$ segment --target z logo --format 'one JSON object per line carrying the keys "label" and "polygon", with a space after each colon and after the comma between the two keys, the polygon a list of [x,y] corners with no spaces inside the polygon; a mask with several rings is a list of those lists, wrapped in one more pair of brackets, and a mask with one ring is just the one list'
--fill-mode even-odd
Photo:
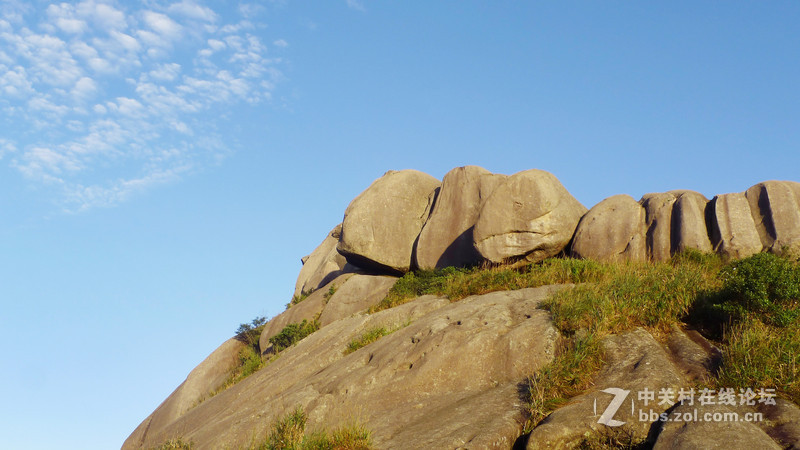
{"label": "z logo", "polygon": [[[624,425],[626,422],[619,421],[613,419],[614,414],[618,411],[623,402],[630,392],[630,391],[617,388],[608,388],[601,391],[602,392],[614,395],[614,397],[608,406],[598,420],[598,423],[606,425],[610,427],[615,427]],[[597,401],[595,399],[595,415],[596,413],[596,406]]]}

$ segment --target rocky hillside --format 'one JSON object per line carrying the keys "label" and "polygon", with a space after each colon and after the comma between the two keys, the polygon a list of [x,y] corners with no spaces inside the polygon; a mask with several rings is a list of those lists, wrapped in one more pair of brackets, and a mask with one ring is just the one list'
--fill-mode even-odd
{"label": "rocky hillside", "polygon": [[[690,405],[654,393],[717,387],[727,372],[718,372],[726,354],[713,331],[714,311],[722,311],[730,324],[738,310],[728,308],[724,298],[710,298],[715,281],[677,281],[658,311],[669,311],[667,320],[646,312],[653,304],[637,307],[621,322],[619,313],[605,314],[600,298],[624,298],[612,281],[610,295],[592,297],[574,326],[562,320],[551,299],[567,302],[582,298],[571,282],[597,286],[619,267],[637,267],[628,278],[648,280],[646,265],[658,271],[645,285],[672,284],[671,267],[690,278],[700,270],[669,264],[682,254],[717,254],[715,272],[732,273],[721,265],[762,253],[782,255],[777,261],[790,261],[800,255],[800,182],[766,181],[739,193],[719,195],[710,200],[693,190],[648,194],[638,201],[624,195],[611,197],[586,210],[551,173],[531,169],[507,177],[469,165],[451,170],[442,181],[414,170],[388,171],[349,204],[343,220],[303,262],[288,310],[262,325],[257,322],[215,350],[127,439],[122,448],[159,448],[167,442],[188,448],[265,448],[282,421],[302,410],[303,428],[312,431],[363,430],[369,437],[361,442],[375,448],[498,448],[642,445],[659,448],[706,447],[715,443],[762,448],[800,447],[800,409],[792,403],[798,370],[788,374],[787,382],[751,401]],[[588,357],[575,363],[587,373],[560,385],[543,383],[563,364],[596,336],[596,364]],[[763,414],[763,421],[660,421],[659,414],[678,415],[685,409],[688,414]],[[434,269],[481,266],[486,272],[446,269],[425,290],[402,290]],[[446,293],[443,283],[489,283],[493,285],[458,296]],[[796,303],[781,303],[781,329],[797,330]],[[567,261],[557,274],[531,282],[542,261]],[[624,406],[608,413],[611,399],[625,390]],[[606,320],[598,317],[617,317],[612,325],[597,325]],[[698,299],[705,301],[705,312],[698,315]],[[685,319],[703,316],[702,324]]]}

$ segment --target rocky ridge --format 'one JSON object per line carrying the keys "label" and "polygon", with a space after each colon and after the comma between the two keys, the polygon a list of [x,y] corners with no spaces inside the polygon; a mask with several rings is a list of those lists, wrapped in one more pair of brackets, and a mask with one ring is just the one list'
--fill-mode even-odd
{"label": "rocky ridge", "polygon": [[[315,251],[303,258],[294,296],[306,298],[266,323],[259,342],[266,358],[271,352],[270,338],[292,322],[319,320],[321,329],[248,378],[208,399],[224,382],[244,344],[232,338],[215,351],[124,441],[123,448],[150,448],[176,435],[189,438],[200,448],[243,447],[270,422],[300,404],[308,413],[310,427],[334,426],[358,419],[372,431],[377,448],[389,448],[401,442],[404,448],[508,448],[524,444],[531,448],[572,447],[588,431],[602,428],[592,407],[607,386],[635,391],[651,385],[679,387],[711,372],[717,354],[711,344],[683,330],[674,329],[667,345],[658,343],[643,329],[604,340],[609,359],[596,387],[553,413],[520,443],[524,418],[519,390],[527,377],[552,360],[559,337],[546,312],[537,305],[560,286],[500,292],[467,298],[454,304],[441,297],[424,296],[400,306],[372,314],[364,312],[385,297],[398,275],[414,269],[535,262],[558,254],[607,261],[663,261],[684,250],[714,251],[726,258],[741,258],[759,252],[800,254],[800,182],[766,181],[739,193],[718,195],[710,200],[693,190],[644,195],[638,202],[625,194],[611,197],[586,210],[550,173],[534,169],[509,176],[493,174],[473,165],[449,171],[441,182],[418,171],[388,172],[359,195],[345,211],[343,223],[332,230]],[[638,437],[655,436],[656,448],[672,448],[700,442],[709,435],[709,424],[645,426],[628,430]],[[776,430],[741,424],[728,432],[740,434],[748,445],[776,446]],[[347,343],[377,325],[398,331],[348,355],[344,351]],[[800,409],[785,401],[772,424],[790,424],[800,417]],[[782,425],[783,441],[800,445],[800,430]]]}

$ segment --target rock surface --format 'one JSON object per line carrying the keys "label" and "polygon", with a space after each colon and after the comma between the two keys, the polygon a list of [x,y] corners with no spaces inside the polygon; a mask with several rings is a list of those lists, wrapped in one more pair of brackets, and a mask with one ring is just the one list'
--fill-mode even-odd
{"label": "rock surface", "polygon": [[327,303],[326,295],[332,286],[342,286],[353,274],[344,274],[331,281],[320,289],[313,292],[306,298],[299,303],[290,306],[287,310],[270,320],[265,326],[260,337],[259,344],[262,354],[272,353],[272,346],[268,340],[277,334],[285,327],[291,323],[299,323],[304,320],[311,321],[317,319],[322,313]]}
{"label": "rock surface", "polygon": [[751,211],[763,248],[776,254],[786,253],[800,256],[800,183],[784,181],[766,181],[753,186],[746,191],[745,195],[749,203]]}
{"label": "rock surface", "polygon": [[615,388],[629,391],[623,404],[611,419],[624,422],[626,429],[638,439],[644,439],[649,435],[650,421],[640,421],[637,414],[632,413],[633,404],[636,411],[642,410],[653,411],[659,415],[673,404],[659,405],[657,401],[646,405],[638,397],[638,393],[646,389],[656,392],[660,389],[672,389],[676,392],[682,387],[684,380],[679,371],[672,363],[667,353],[657,341],[645,330],[640,329],[617,336],[611,336],[605,340],[606,364],[599,375],[594,389],[587,393],[574,398],[566,405],[553,412],[538,425],[531,433],[527,445],[527,449],[556,448],[569,448],[580,443],[587,433],[603,430],[607,426],[597,422],[615,395],[602,391]]}
{"label": "rock surface", "polygon": [[375,181],[364,191],[350,203],[345,212],[341,237],[336,249],[353,265],[386,273],[400,274],[408,271],[411,267],[414,244],[430,212],[434,191],[440,185],[439,181],[427,174],[414,170],[390,171]]}
{"label": "rock surface", "polygon": [[666,421],[652,449],[656,450],[679,449],[741,449],[745,450],[758,449],[781,449],[769,435],[753,423],[742,421],[706,421],[701,419],[706,414],[718,414],[722,418],[726,414],[737,413],[744,418],[745,411],[741,408],[730,407],[723,405],[705,405],[695,404],[691,405],[686,404],[676,406],[672,413],[672,417],[692,417],[696,414],[701,420],[696,420]]}
{"label": "rock surface", "polygon": [[576,229],[570,251],[571,256],[582,258],[587,258],[610,262],[627,260],[640,261],[645,259],[646,255],[646,214],[644,208],[630,196],[622,194],[607,198],[596,205],[582,217]]}
{"label": "rock surface", "polygon": [[539,261],[559,253],[567,246],[581,217],[587,210],[563,186],[552,174],[541,170],[532,169],[514,174],[498,185],[484,203],[474,229],[473,236],[476,248],[484,258],[494,263],[501,263],[522,258],[531,261]]}
{"label": "rock surface", "polygon": [[303,258],[302,257],[303,265],[298,276],[295,288],[294,296],[299,297],[322,287],[338,276],[347,273],[356,272],[357,268],[351,265],[347,264],[345,257],[338,253],[336,249],[341,233],[341,224],[335,227],[315,250],[309,255]]}
{"label": "rock surface", "polygon": [[417,244],[415,255],[416,266],[422,269],[429,270],[451,266],[460,267],[475,265],[481,261],[481,256],[475,248],[473,237],[473,229],[478,219],[483,204],[499,183],[506,179],[505,175],[495,174],[476,166],[466,166],[453,169],[444,176],[431,213],[420,234]]}
{"label": "rock surface", "polygon": [[721,194],[713,198],[710,206],[712,237],[712,242],[715,251],[727,259],[741,259],[759,252],[764,248],[752,216],[747,198],[742,193]]}
{"label": "rock surface", "polygon": [[[425,296],[400,306],[370,315],[357,315],[331,323],[282,353],[280,357],[246,379],[200,404],[169,424],[158,429],[151,427],[142,439],[125,441],[123,449],[153,446],[178,435],[195,443],[197,449],[231,447],[248,444],[253,436],[262,438],[271,421],[300,405],[308,414],[308,430],[324,425],[333,428],[359,418],[371,432],[376,448],[388,448],[401,441],[403,448],[441,448],[445,447],[508,448],[519,436],[524,422],[518,388],[525,378],[552,359],[557,333],[544,310],[538,309],[539,302],[557,288],[545,287],[475,296],[451,304],[447,299]],[[348,342],[374,326],[401,327],[397,331],[351,354],[342,354]]]}
{"label": "rock surface", "polygon": [[670,193],[654,193],[643,196],[640,203],[645,210],[646,222],[646,240],[647,256],[650,261],[665,261],[670,259],[672,255],[672,218],[673,208],[676,201],[675,196]]}
{"label": "rock surface", "polygon": [[356,274],[349,278],[340,286],[336,286],[334,294],[328,297],[319,319],[321,326],[325,326],[335,321],[365,310],[381,301],[398,279],[390,276],[380,276],[360,275]]}
{"label": "rock surface", "polygon": [[676,198],[672,218],[672,250],[673,254],[682,252],[688,249],[695,249],[707,254],[713,251],[705,218],[708,199],[698,192],[690,191],[670,191]]}

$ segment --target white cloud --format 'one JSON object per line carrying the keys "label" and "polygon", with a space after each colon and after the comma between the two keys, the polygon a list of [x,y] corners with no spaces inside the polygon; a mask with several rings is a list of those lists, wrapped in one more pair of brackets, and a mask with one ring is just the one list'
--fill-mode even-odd
{"label": "white cloud", "polygon": [[143,16],[144,20],[150,29],[157,33],[160,38],[171,41],[176,40],[181,36],[182,30],[182,26],[163,14],[151,11],[144,11]]}
{"label": "white cloud", "polygon": [[0,138],[0,159],[4,158],[4,155],[16,152],[17,149],[14,143],[5,139]]}
{"label": "white cloud", "polygon": [[160,64],[153,70],[149,71],[149,76],[154,79],[160,81],[171,81],[175,80],[180,73],[181,69],[180,65],[176,63],[167,63],[165,64]]}
{"label": "white cloud", "polygon": [[273,42],[273,45],[280,48],[284,48],[288,47],[289,44],[283,39],[278,39]]}
{"label": "white cloud", "polygon": [[358,0],[346,0],[346,3],[349,8],[359,11],[365,11],[365,9],[362,3]]}
{"label": "white cloud", "polygon": [[197,3],[190,1],[184,0],[179,3],[172,4],[168,9],[169,12],[181,15],[193,19],[208,22],[216,22],[218,18],[217,14],[213,12],[210,8],[198,5]]}
{"label": "white cloud", "polygon": [[29,95],[34,92],[31,82],[28,79],[25,68],[18,66],[10,69],[0,66],[1,69],[5,72],[0,77],[0,89],[4,96],[13,97],[24,97]]}
{"label": "white cloud", "polygon": [[118,31],[125,30],[127,26],[125,15],[122,11],[117,9],[109,4],[97,2],[93,0],[87,0],[78,4],[76,8],[76,14],[91,21],[95,26],[104,31],[109,32],[114,30]]}
{"label": "white cloud", "polygon": [[225,42],[215,39],[209,39],[207,42],[209,46],[210,49],[216,52],[216,51],[220,51],[226,48],[227,47],[225,43]]}
{"label": "white cloud", "polygon": [[97,91],[98,89],[97,83],[92,79],[87,77],[83,77],[78,80],[73,88],[71,93],[73,97],[77,100],[81,102],[91,99]]}
{"label": "white cloud", "polygon": [[282,39],[265,41],[247,32],[258,27],[249,21],[261,7],[240,9],[249,15],[239,22],[227,23],[199,0],[185,0],[161,6],[158,1],[144,1],[145,7],[108,0],[80,0],[76,3],[54,3],[38,16],[21,6],[17,15],[0,8],[0,119],[11,131],[0,138],[0,158],[33,183],[44,183],[61,193],[65,208],[74,211],[120,203],[133,194],[176,179],[210,164],[217,164],[230,152],[215,132],[239,105],[268,100],[279,76],[279,60],[269,59],[264,41],[279,47],[288,45]]}

